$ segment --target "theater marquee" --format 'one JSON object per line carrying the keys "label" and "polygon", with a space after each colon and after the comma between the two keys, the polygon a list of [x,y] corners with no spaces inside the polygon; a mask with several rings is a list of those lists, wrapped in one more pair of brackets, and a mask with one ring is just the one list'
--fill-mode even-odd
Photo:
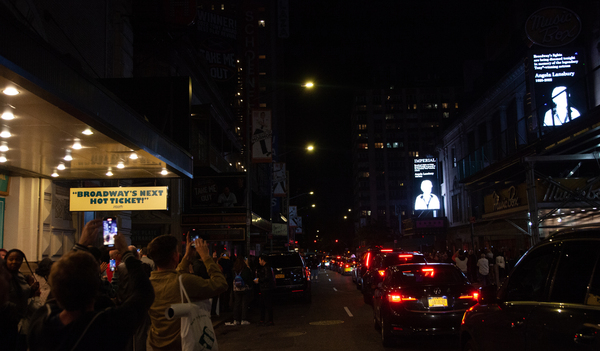
{"label": "theater marquee", "polygon": [[155,187],[110,187],[88,188],[70,188],[70,211],[116,211],[139,210],[167,210],[167,201],[168,187],[164,186],[157,186]]}

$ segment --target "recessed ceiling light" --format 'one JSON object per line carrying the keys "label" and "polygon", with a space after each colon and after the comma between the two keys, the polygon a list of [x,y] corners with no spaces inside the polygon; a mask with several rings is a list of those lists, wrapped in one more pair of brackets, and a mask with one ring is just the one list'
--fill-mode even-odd
{"label": "recessed ceiling light", "polygon": [[64,164],[62,163],[60,163],[57,167],[58,170],[64,170],[66,168]]}
{"label": "recessed ceiling light", "polygon": [[4,112],[3,113],[1,117],[1,118],[5,120],[11,120],[15,118],[15,117],[12,111],[8,110]]}
{"label": "recessed ceiling light", "polygon": [[4,89],[3,92],[6,95],[13,96],[19,94],[19,92],[16,88],[12,87],[8,87]]}
{"label": "recessed ceiling light", "polygon": [[93,131],[89,128],[85,129],[82,133],[82,134],[87,135],[92,135],[93,133]]}
{"label": "recessed ceiling light", "polygon": [[0,157],[0,162],[3,163],[7,161],[7,159],[5,155],[3,154],[1,154]]}
{"label": "recessed ceiling light", "polygon": [[123,162],[119,162],[117,166],[117,168],[121,169],[125,168],[125,166]]}
{"label": "recessed ceiling light", "polygon": [[161,175],[167,175],[168,173],[169,172],[165,169],[164,168],[161,172]]}
{"label": "recessed ceiling light", "polygon": [[2,141],[0,145],[0,151],[5,152],[9,150],[8,146],[6,141]]}
{"label": "recessed ceiling light", "polygon": [[139,156],[134,152],[130,154],[129,158],[133,160],[138,159]]}
{"label": "recessed ceiling light", "polygon": [[5,129],[0,133],[0,137],[4,138],[8,138],[11,137],[11,133],[6,129]]}
{"label": "recessed ceiling light", "polygon": [[66,154],[64,158],[65,161],[72,161],[73,159],[71,152],[70,148],[69,150],[68,148],[66,151]]}
{"label": "recessed ceiling light", "polygon": [[54,172],[50,175],[53,177],[58,177],[59,175],[55,169]]}
{"label": "recessed ceiling light", "polygon": [[106,174],[108,176],[113,176],[113,174],[110,168],[109,168]]}
{"label": "recessed ceiling light", "polygon": [[74,143],[72,147],[73,149],[77,149],[78,150],[82,148],[82,146],[79,139],[75,138],[77,139],[74,139]]}

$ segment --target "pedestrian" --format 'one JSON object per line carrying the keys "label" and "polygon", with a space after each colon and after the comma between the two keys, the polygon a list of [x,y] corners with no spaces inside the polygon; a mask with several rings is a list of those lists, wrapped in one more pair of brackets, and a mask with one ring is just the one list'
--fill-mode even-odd
{"label": "pedestrian", "polygon": [[[192,242],[188,235],[185,254],[180,263],[179,241],[176,237],[169,235],[162,235],[153,239],[148,246],[148,254],[155,262],[156,270],[151,272],[150,280],[156,293],[156,297],[149,311],[151,325],[148,335],[148,343],[153,351],[170,350],[181,350],[182,346],[181,333],[181,319],[168,320],[165,311],[173,304],[182,303],[180,288],[180,275],[184,288],[192,301],[205,300],[218,295],[227,289],[227,283],[217,264],[213,260],[210,255],[207,243],[199,237],[193,241],[196,250],[191,249]],[[210,279],[205,279],[189,273],[189,259],[197,251],[206,266]]]}
{"label": "pedestrian", "polygon": [[19,316],[16,305],[9,301],[9,293],[11,276],[4,263],[3,259],[0,259],[0,348],[4,350],[13,350],[17,349]]}
{"label": "pedestrian", "polygon": [[[30,317],[34,311],[29,309],[29,299],[39,295],[39,282],[36,281],[30,268],[24,253],[18,249],[13,249],[8,251],[4,262],[6,270],[10,273],[9,288],[9,301],[15,304],[17,309],[19,320],[18,333],[17,350],[25,350],[27,346],[26,343],[26,336],[28,332]],[[26,276],[19,271],[24,261],[26,262],[31,274]]]}
{"label": "pedestrian", "polygon": [[231,326],[232,325],[246,325],[250,324],[247,317],[251,291],[252,272],[242,257],[238,257],[235,262],[233,268],[233,273],[234,277],[233,284],[233,321],[224,324]]}
{"label": "pedestrian", "polygon": [[99,269],[98,262],[88,251],[87,246],[95,242],[102,223],[102,219],[95,219],[86,224],[78,242],[70,253],[66,254],[52,266],[49,281],[54,299],[38,310],[34,316],[28,337],[30,351],[44,350],[122,350],[142,321],[154,299],[154,291],[147,277],[141,267],[141,261],[135,259],[128,249],[125,237],[121,234],[115,235],[115,247],[121,255],[122,261],[126,264],[134,293],[118,307],[112,307],[101,310],[94,310],[94,302],[100,287]]}
{"label": "pedestrian", "polygon": [[459,249],[455,253],[452,257],[452,260],[461,271],[468,277],[468,258],[465,253],[464,251]]}
{"label": "pedestrian", "polygon": [[481,253],[481,257],[480,258],[477,262],[478,272],[478,280],[481,285],[482,286],[486,286],[490,283],[488,282],[489,268],[489,262],[484,253]]}
{"label": "pedestrian", "polygon": [[503,281],[506,276],[506,264],[505,255],[503,251],[499,251],[496,255],[495,261],[498,273],[497,275],[498,277],[498,284],[502,284]]}
{"label": "pedestrian", "polygon": [[275,288],[275,279],[273,271],[268,261],[268,256],[263,254],[259,258],[259,267],[256,273],[256,277],[253,281],[259,286],[260,290],[259,302],[260,310],[260,324],[270,326],[274,325],[273,318],[273,292]]}
{"label": "pedestrian", "polygon": [[48,297],[51,289],[48,281],[51,268],[54,262],[51,258],[46,257],[39,262],[34,274],[36,282],[39,282],[40,288],[39,300],[39,304],[41,305],[45,304]]}
{"label": "pedestrian", "polygon": [[220,295],[219,299],[221,312],[228,312],[230,309],[230,303],[232,299],[232,295],[233,275],[233,262],[226,251],[221,254],[221,256],[218,261],[218,263],[222,268],[223,275],[224,275],[228,284],[228,289],[224,293]]}

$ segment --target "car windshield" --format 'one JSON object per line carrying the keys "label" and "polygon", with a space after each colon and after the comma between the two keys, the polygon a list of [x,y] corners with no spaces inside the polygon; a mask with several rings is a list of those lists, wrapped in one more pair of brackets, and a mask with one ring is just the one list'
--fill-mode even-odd
{"label": "car windshield", "polygon": [[387,267],[399,264],[410,263],[424,263],[426,262],[423,256],[403,253],[387,253],[383,260],[383,267]]}
{"label": "car windshield", "polygon": [[301,260],[300,256],[296,254],[297,255],[276,255],[270,256],[270,261],[269,263],[271,267],[281,268],[284,267],[296,267],[303,266],[302,260]]}
{"label": "car windshield", "polygon": [[465,278],[454,266],[440,266],[421,265],[417,266],[401,266],[394,269],[391,279],[392,284],[397,285],[430,284],[447,284],[466,283]]}

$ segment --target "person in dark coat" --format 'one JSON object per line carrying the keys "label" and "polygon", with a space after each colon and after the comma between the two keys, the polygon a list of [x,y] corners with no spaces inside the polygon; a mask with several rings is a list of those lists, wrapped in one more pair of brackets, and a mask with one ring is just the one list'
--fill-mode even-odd
{"label": "person in dark coat", "polygon": [[257,271],[254,281],[260,287],[260,296],[259,300],[260,310],[260,324],[273,325],[273,294],[275,287],[275,277],[272,269],[268,262],[268,256],[262,254],[259,258],[259,262],[260,266]]}

